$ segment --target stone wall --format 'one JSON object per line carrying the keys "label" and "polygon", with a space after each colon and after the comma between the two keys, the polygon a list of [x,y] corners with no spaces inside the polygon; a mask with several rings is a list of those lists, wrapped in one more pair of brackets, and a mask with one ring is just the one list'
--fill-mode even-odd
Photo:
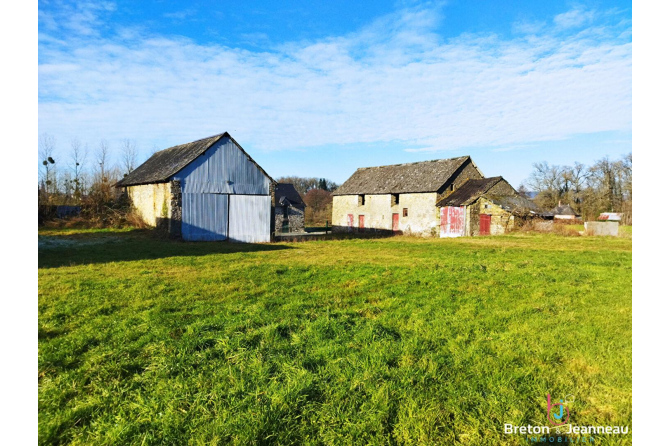
{"label": "stone wall", "polygon": [[[288,211],[288,216],[287,220],[289,233],[302,233],[305,229],[305,216],[304,209],[299,207],[289,206]],[[284,210],[282,206],[276,206],[274,219],[275,221],[275,234],[281,234],[283,229],[283,224],[285,220],[284,215]]]}
{"label": "stone wall", "polygon": [[170,236],[178,238],[181,237],[182,209],[182,200],[181,185],[179,180],[173,180],[170,184],[171,190],[170,211],[170,215],[168,225],[168,231]]}
{"label": "stone wall", "polygon": [[171,186],[168,182],[164,183],[131,186],[127,188],[129,197],[133,205],[147,225],[154,227],[162,220],[167,220],[171,214]]}
{"label": "stone wall", "polygon": [[179,180],[169,182],[145,185],[131,186],[127,188],[128,195],[132,204],[147,225],[167,232],[170,236],[177,237],[181,237],[182,203],[181,186]]}
{"label": "stone wall", "polygon": [[[376,231],[392,231],[392,214],[399,213],[399,229],[402,233],[425,236],[439,235],[439,210],[436,206],[437,193],[417,193],[399,194],[399,202],[393,205],[391,194],[373,195],[365,195],[365,205],[359,205],[359,195],[353,195],[333,196],[332,224],[334,232],[348,232],[348,213],[353,215],[353,231],[358,233],[359,216],[364,215],[365,232]],[[403,210],[407,208],[407,216],[403,215]]]}
{"label": "stone wall", "polygon": [[483,197],[482,197],[466,208],[466,235],[475,236],[480,235],[479,226],[480,214],[487,214],[491,215],[490,231],[490,235],[500,235],[510,231],[514,228],[514,216],[509,212]]}
{"label": "stone wall", "polygon": [[455,185],[454,186],[454,191],[458,189],[461,186],[469,179],[479,179],[483,178],[483,177],[471,161],[469,161],[459,169],[456,173],[456,175],[453,181],[444,185],[438,192],[438,196],[436,202],[444,198],[454,192],[451,189],[451,184]]}
{"label": "stone wall", "polygon": [[509,196],[513,196],[517,195],[517,193],[512,186],[507,183],[505,180],[500,181],[485,193],[492,195]]}

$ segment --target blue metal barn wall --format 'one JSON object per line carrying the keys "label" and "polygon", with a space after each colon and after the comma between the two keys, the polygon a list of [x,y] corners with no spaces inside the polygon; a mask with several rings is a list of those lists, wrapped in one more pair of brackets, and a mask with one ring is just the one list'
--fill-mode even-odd
{"label": "blue metal barn wall", "polygon": [[174,179],[180,180],[182,191],[182,237],[186,240],[224,240],[228,238],[232,241],[251,242],[270,242],[270,223],[271,201],[269,193],[270,181],[255,164],[251,162],[230,138],[222,138],[220,141],[175,175]]}
{"label": "blue metal barn wall", "polygon": [[224,194],[188,193],[182,193],[182,238],[186,240],[197,241],[203,241],[226,240],[227,236],[228,214],[228,208],[229,196]]}
{"label": "blue metal barn wall", "polygon": [[227,138],[222,139],[173,177],[181,181],[182,193],[215,193],[269,195],[270,181],[255,164],[250,161],[231,139]]}

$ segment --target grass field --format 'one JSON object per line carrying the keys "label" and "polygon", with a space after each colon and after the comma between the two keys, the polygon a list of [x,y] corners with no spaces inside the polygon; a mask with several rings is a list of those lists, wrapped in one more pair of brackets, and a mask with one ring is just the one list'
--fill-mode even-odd
{"label": "grass field", "polygon": [[[519,234],[495,237],[421,240],[407,237],[258,245],[165,241],[140,231],[40,231],[39,274],[39,435],[40,444],[468,444],[475,445],[530,444],[525,436],[503,434],[503,424],[547,425],[547,393],[555,400],[570,395],[570,422],[581,425],[632,425],[632,238],[563,237],[547,234]],[[630,444],[631,436],[597,435],[593,444]]]}

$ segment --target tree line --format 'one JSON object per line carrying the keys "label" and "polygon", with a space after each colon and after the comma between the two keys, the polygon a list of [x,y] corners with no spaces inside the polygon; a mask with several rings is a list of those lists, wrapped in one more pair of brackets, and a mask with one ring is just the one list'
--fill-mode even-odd
{"label": "tree line", "polygon": [[549,165],[546,161],[533,164],[533,171],[530,176],[519,189],[520,193],[536,192],[534,200],[541,208],[550,209],[561,203],[570,205],[585,220],[595,220],[601,212],[615,212],[624,213],[622,224],[632,224],[632,152],[618,159],[612,160],[607,156],[589,166],[576,162],[570,166]]}
{"label": "tree line", "polygon": [[39,136],[39,154],[40,170],[38,178],[38,204],[64,205],[77,205],[89,200],[108,202],[117,198],[119,193],[113,185],[137,167],[139,155],[136,143],[129,139],[122,140],[118,151],[120,162],[114,162],[114,150],[106,140],[101,140],[95,149],[91,150],[88,145],[75,138],[69,142],[69,150],[61,157],[56,156],[56,141],[53,136],[45,133]]}

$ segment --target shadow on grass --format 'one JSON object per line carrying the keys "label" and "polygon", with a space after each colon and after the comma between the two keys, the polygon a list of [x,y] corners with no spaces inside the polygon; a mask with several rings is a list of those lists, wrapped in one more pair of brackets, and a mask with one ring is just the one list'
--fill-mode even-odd
{"label": "shadow on grass", "polygon": [[187,242],[180,240],[170,239],[150,230],[135,230],[120,232],[70,232],[56,233],[52,231],[38,237],[38,268],[46,268],[127,261],[152,260],[172,257],[199,256],[221,254],[250,253],[264,251],[275,251],[293,248],[284,245],[270,244],[252,244],[223,242]]}

